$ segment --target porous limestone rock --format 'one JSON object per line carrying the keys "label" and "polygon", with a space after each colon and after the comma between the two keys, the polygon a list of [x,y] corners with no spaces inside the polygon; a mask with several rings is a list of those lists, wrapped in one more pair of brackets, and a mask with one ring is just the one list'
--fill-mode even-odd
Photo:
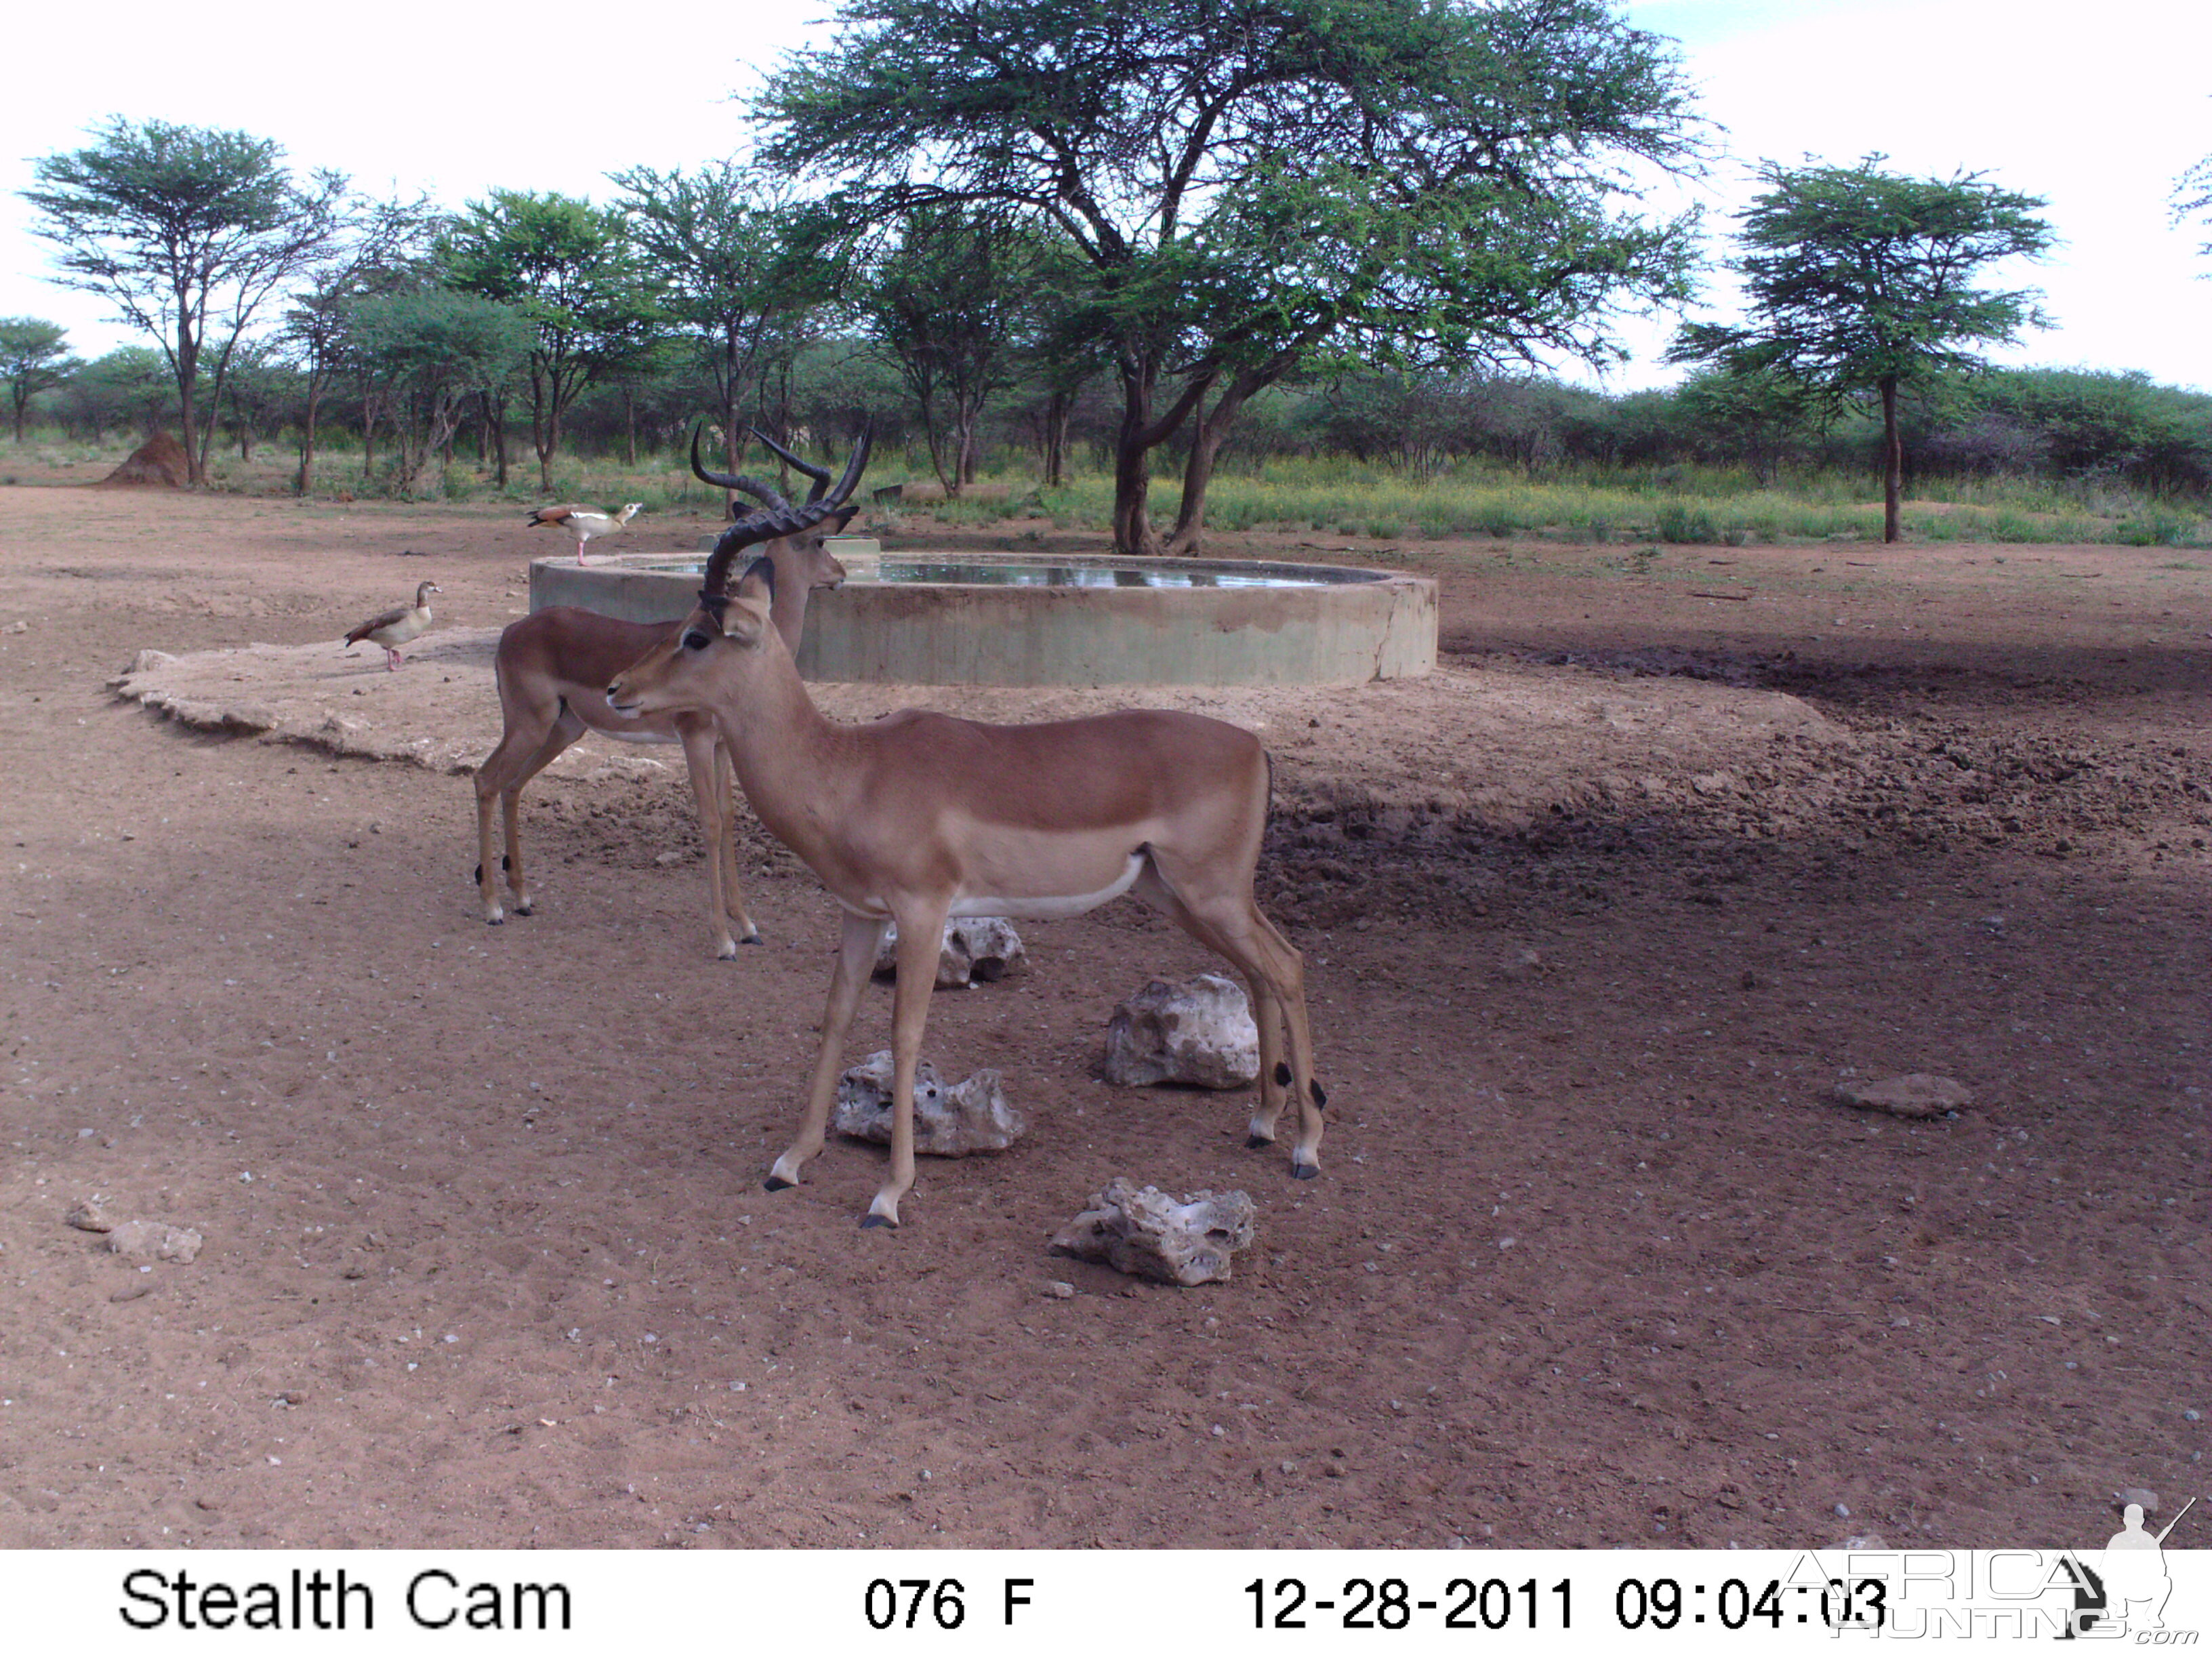
{"label": "porous limestone rock", "polygon": [[1868,1083],[1840,1082],[1836,1085],[1837,1098],[1851,1106],[1881,1110],[1905,1118],[1933,1118],[1972,1104],[1972,1095],[1964,1085],[1949,1078],[1927,1073],[1911,1073]]}
{"label": "porous limestone rock", "polygon": [[[997,1070],[984,1068],[956,1085],[946,1086],[927,1060],[917,1063],[915,1094],[915,1146],[917,1155],[953,1158],[1006,1150],[1027,1130],[1025,1121],[1006,1100]],[[881,1050],[840,1076],[831,1125],[841,1133],[886,1145],[890,1139],[893,1059],[890,1050]]]}
{"label": "porous limestone rock", "polygon": [[1259,1073],[1258,1032],[1243,988],[1217,975],[1201,974],[1178,982],[1154,981],[1116,1008],[1107,1030],[1104,1075],[1108,1082],[1128,1087],[1173,1083],[1216,1089],[1237,1089],[1253,1084]]}
{"label": "porous limestone rock", "polygon": [[174,1261],[184,1265],[192,1262],[204,1241],[198,1231],[135,1218],[115,1226],[106,1234],[107,1248],[112,1252],[141,1260]]}
{"label": "porous limestone rock", "polygon": [[1217,1194],[1206,1189],[1176,1200],[1151,1185],[1139,1188],[1130,1179],[1116,1176],[1049,1244],[1051,1253],[1104,1263],[1125,1273],[1184,1286],[1230,1279],[1231,1253],[1250,1246],[1255,1234],[1255,1205],[1242,1190]]}
{"label": "porous limestone rock", "polygon": [[[1006,919],[995,917],[959,917],[948,920],[945,928],[935,981],[935,988],[971,988],[975,982],[995,982],[1023,962],[1026,952],[1018,934]],[[887,931],[878,951],[873,973],[879,977],[895,977],[897,932],[895,923]]]}

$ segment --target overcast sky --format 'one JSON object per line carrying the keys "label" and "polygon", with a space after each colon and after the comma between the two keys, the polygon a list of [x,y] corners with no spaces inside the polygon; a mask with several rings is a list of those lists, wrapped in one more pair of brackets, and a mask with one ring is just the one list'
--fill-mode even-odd
{"label": "overcast sky", "polygon": [[[814,9],[740,0],[631,9],[545,0],[526,9],[394,0],[358,8],[308,8],[294,0],[227,0],[205,15],[146,0],[112,0],[84,14],[27,6],[8,31],[13,72],[0,103],[0,315],[40,315],[67,325],[76,350],[92,356],[132,337],[94,301],[45,282],[50,249],[27,232],[32,159],[82,145],[88,129],[110,114],[237,129],[279,140],[296,165],[333,167],[374,191],[424,190],[450,207],[497,186],[605,197],[609,170],[688,166],[741,148],[744,133],[731,95],[755,86],[786,50],[828,35]],[[1629,0],[1637,23],[1680,40],[1707,114],[1725,129],[1729,157],[1697,191],[1718,252],[1760,158],[1847,163],[1880,149],[1895,171],[1946,177],[1962,168],[2045,198],[2062,244],[2045,263],[1997,273],[2006,283],[2041,286],[2057,326],[2001,355],[2003,361],[2144,370],[2160,380],[2212,388],[2212,259],[2194,252],[2212,228],[2168,227],[2167,204],[2175,177],[2212,149],[2212,12],[2203,0],[2108,0],[2064,8],[2030,0]],[[1674,323],[1662,319],[1628,331],[1637,362],[1608,383],[1626,389],[1674,378],[1655,361]],[[1717,278],[1711,294],[1723,315],[1727,286]]]}

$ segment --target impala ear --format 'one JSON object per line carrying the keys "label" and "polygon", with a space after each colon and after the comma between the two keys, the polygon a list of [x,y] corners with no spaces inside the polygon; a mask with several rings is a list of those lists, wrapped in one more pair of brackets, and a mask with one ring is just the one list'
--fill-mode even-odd
{"label": "impala ear", "polygon": [[724,634],[748,647],[758,644],[767,630],[775,590],[775,568],[767,557],[756,559],[736,586],[722,619]]}

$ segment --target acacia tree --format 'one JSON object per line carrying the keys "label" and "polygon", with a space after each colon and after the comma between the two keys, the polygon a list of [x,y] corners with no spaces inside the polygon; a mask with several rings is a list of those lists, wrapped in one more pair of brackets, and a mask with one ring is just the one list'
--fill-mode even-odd
{"label": "acacia tree", "polygon": [[786,335],[803,331],[803,319],[835,297],[835,264],[821,257],[825,223],[783,182],[724,160],[688,174],[679,168],[664,174],[643,167],[610,177],[625,192],[620,202],[639,253],[664,289],[659,303],[714,378],[727,471],[739,468],[747,406],[759,398],[763,371]]}
{"label": "acacia tree", "polygon": [[[2172,222],[2177,226],[2191,217],[2202,217],[2208,225],[2212,225],[2212,155],[2205,156],[2185,171],[2176,181],[2172,196]],[[2212,240],[2198,246],[2199,253],[2212,257]]]}
{"label": "acacia tree", "polygon": [[975,477],[977,434],[983,410],[992,395],[1012,382],[1033,319],[1038,261],[1035,237],[1000,213],[947,206],[909,214],[861,281],[854,302],[871,340],[895,362],[922,419],[932,467],[951,498]]}
{"label": "acacia tree", "polygon": [[33,397],[58,385],[84,367],[82,361],[67,351],[65,327],[35,317],[0,318],[0,379],[8,384],[13,409],[15,441],[23,444],[27,404]]}
{"label": "acacia tree", "polygon": [[93,147],[33,161],[37,187],[21,193],[39,215],[33,233],[59,246],[60,283],[109,300],[122,318],[155,336],[176,380],[191,483],[203,484],[224,379],[241,338],[260,307],[322,254],[337,234],[349,189],[343,176],[319,169],[304,186],[294,182],[277,143],[244,133],[114,117],[96,131]]}
{"label": "acacia tree", "polygon": [[[1621,300],[1680,295],[1689,256],[1686,221],[1649,225],[1615,210],[1632,185],[1627,165],[1692,166],[1700,139],[1672,45],[1624,24],[1604,0],[1155,0],[1145,6],[1058,0],[845,0],[831,47],[788,62],[754,106],[768,165],[841,179],[856,223],[916,207],[985,202],[1054,227],[1077,251],[1086,273],[1088,311],[1121,384],[1114,526],[1120,551],[1146,555],[1195,544],[1212,461],[1249,398],[1324,350],[1449,358],[1525,356],[1540,348],[1603,355],[1609,309]],[[1196,415],[1180,523],[1164,548],[1147,514],[1151,455]]]}
{"label": "acacia tree", "polygon": [[348,216],[337,238],[309,267],[282,325],[281,334],[302,378],[301,437],[295,491],[304,496],[313,489],[321,405],[342,366],[349,305],[359,298],[408,288],[418,271],[439,221],[424,198],[377,202]]}
{"label": "acacia tree", "polygon": [[2045,200],[1989,185],[1980,173],[1959,173],[1948,180],[1911,179],[1881,171],[1882,155],[1872,153],[1853,167],[1763,162],[1759,176],[1770,187],[1738,215],[1744,254],[1731,265],[1745,286],[1748,319],[1741,325],[1693,325],[1681,331],[1668,355],[1671,362],[1710,363],[1744,374],[1784,375],[1837,398],[1872,393],[1879,398],[1883,423],[1884,540],[1893,544],[1900,535],[1902,465],[1898,406],[1900,389],[1984,365],[1966,346],[2010,343],[2025,326],[2046,326],[2032,289],[1996,290],[1974,287],[1985,267],[2008,258],[2040,256],[2054,237],[2037,212]]}
{"label": "acacia tree", "polygon": [[636,255],[623,213],[558,194],[495,191],[489,201],[470,204],[441,239],[438,257],[451,287],[516,308],[532,324],[536,339],[527,362],[533,445],[540,466],[541,489],[550,492],[552,459],[559,451],[565,414],[582,391],[649,351],[661,322],[653,284]]}
{"label": "acacia tree", "polygon": [[432,288],[422,291],[368,296],[354,300],[347,307],[349,356],[391,417],[399,453],[397,478],[401,494],[419,494],[431,464],[450,444],[471,399],[484,386],[502,380],[530,352],[536,338],[531,322],[515,308],[468,294]]}

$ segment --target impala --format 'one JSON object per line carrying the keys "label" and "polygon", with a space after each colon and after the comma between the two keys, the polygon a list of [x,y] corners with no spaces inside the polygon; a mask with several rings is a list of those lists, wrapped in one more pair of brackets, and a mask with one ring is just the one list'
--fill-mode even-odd
{"label": "impala", "polygon": [[[604,688],[617,672],[672,634],[671,624],[625,622],[573,607],[548,607],[511,623],[501,635],[494,663],[504,720],[503,738],[475,775],[480,855],[476,874],[487,924],[506,920],[492,860],[492,811],[495,799],[501,809],[506,852],[501,865],[517,915],[532,913],[518,826],[520,793],[529,781],[589,730],[623,741],[682,744],[707,851],[708,928],[718,959],[735,958],[739,943],[761,943],[738,888],[728,759],[709,715],[684,711],[642,720],[614,715],[606,704]],[[781,579],[770,620],[790,651],[798,648],[811,589],[838,586],[846,572],[823,542],[854,516],[849,478],[824,498],[828,473],[801,465],[816,481],[806,504],[796,509],[765,483],[737,474],[728,483],[770,503],[759,520],[769,527],[769,557]]]}
{"label": "impala", "polygon": [[[993,726],[910,709],[858,727],[828,721],[811,702],[772,616],[778,580],[772,560],[756,559],[732,595],[727,583],[736,554],[775,534],[770,514],[753,514],[724,532],[708,563],[696,611],[607,687],[607,705],[625,717],[663,720],[692,710],[711,714],[760,821],[816,872],[845,913],[817,1057],[797,1135],[768,1174],[770,1191],[792,1187],[822,1146],[849,1027],[885,926],[897,924],[890,1167],[861,1224],[893,1227],[914,1178],[913,1085],[943,927],[949,915],[1069,917],[1134,891],[1246,975],[1252,989],[1261,1050],[1261,1096],[1249,1124],[1250,1146],[1273,1142],[1288,1090],[1299,1111],[1290,1170],[1298,1179],[1317,1176],[1325,1097],[1315,1079],[1300,954],[1263,916],[1253,898],[1253,880],[1269,804],[1269,757],[1253,733],[1188,712],[1137,710],[1041,725]],[[839,486],[849,489],[867,453],[865,434]]]}

